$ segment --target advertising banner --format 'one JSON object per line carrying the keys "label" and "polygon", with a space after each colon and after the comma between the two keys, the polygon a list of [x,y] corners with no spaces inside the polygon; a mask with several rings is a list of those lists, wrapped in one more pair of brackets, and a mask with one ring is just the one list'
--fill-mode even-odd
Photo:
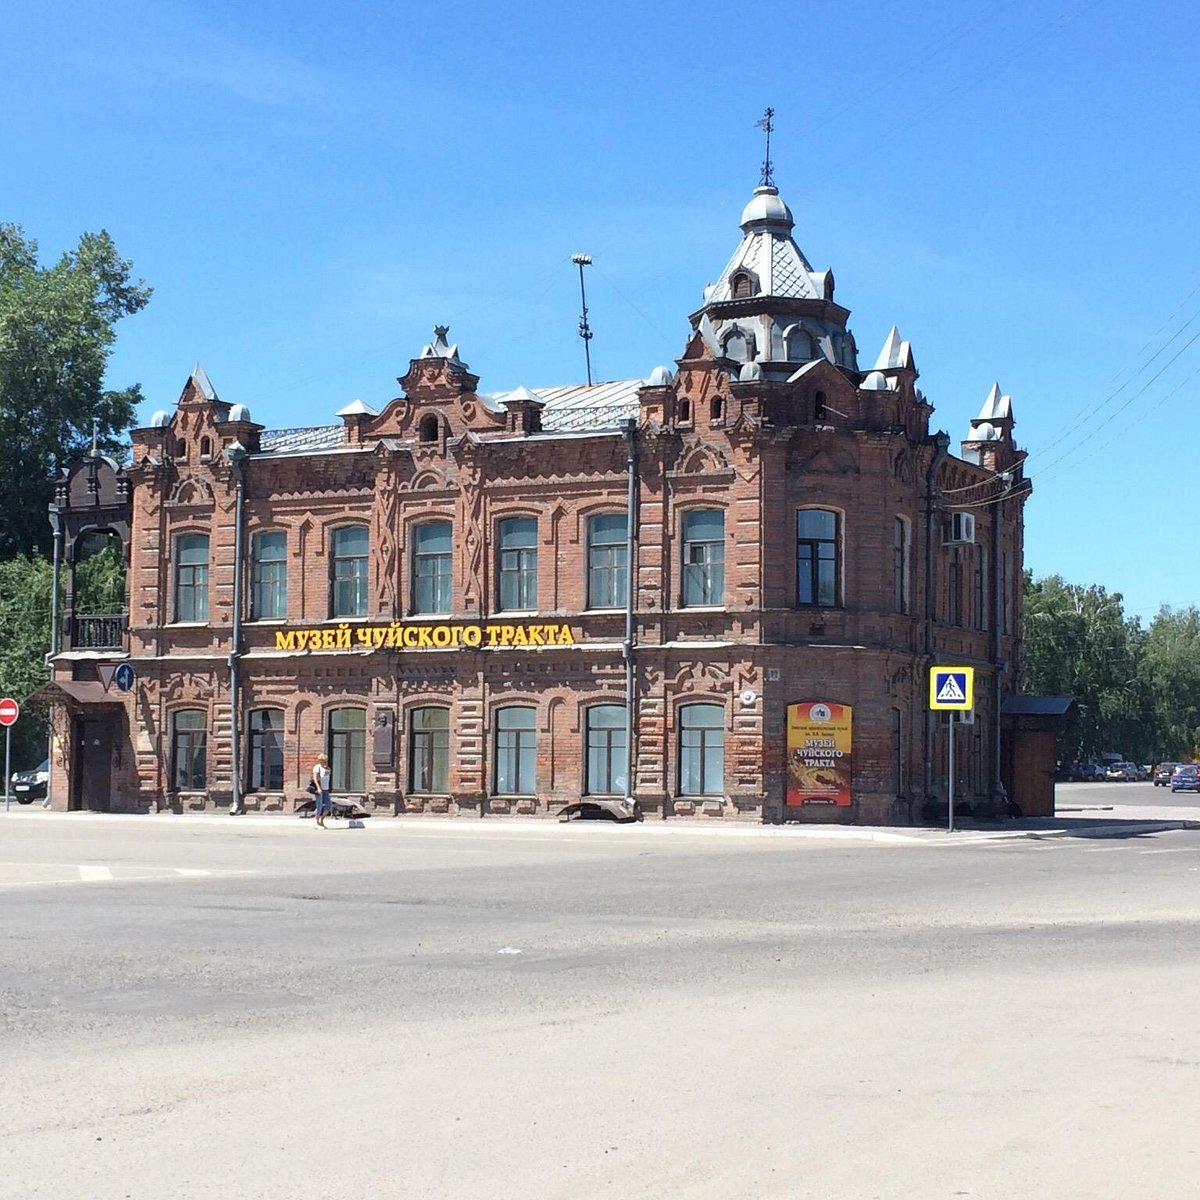
{"label": "advertising banner", "polygon": [[787,711],[787,778],[785,803],[789,807],[812,805],[848,806],[852,804],[852,711],[851,706],[828,702],[807,702],[789,705]]}

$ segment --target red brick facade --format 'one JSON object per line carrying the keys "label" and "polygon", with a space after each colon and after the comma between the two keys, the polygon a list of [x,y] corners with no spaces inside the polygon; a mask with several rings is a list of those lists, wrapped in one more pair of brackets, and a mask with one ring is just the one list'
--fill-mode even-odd
{"label": "red brick facade", "polygon": [[[599,607],[589,595],[589,517],[626,513],[628,440],[623,427],[551,428],[537,398],[490,399],[454,354],[437,348],[412,362],[399,396],[380,412],[347,411],[340,434],[276,440],[193,378],[169,419],[133,434],[127,652],[137,678],[130,692],[69,696],[57,707],[54,807],[89,807],[98,754],[112,753],[108,807],[181,810],[226,807],[232,801],[230,655],[240,676],[241,781],[246,809],[289,811],[300,798],[314,754],[331,746],[331,713],[357,709],[363,726],[337,749],[358,802],[381,813],[555,813],[590,790],[585,735],[590,705],[625,706],[625,602]],[[648,815],[905,822],[945,790],[945,718],[929,723],[925,685],[931,661],[976,666],[976,722],[958,730],[959,799],[995,801],[998,695],[1015,692],[1021,605],[1023,481],[1008,419],[963,448],[965,457],[941,456],[911,364],[882,372],[887,386],[822,358],[786,378],[754,377],[695,332],[677,368],[628,393],[636,419],[632,791]],[[786,706],[808,700],[853,705],[853,806],[785,809]],[[721,514],[723,580],[715,604],[685,603],[685,517],[696,510]],[[452,528],[448,612],[416,614],[417,529],[437,519]],[[524,551],[525,585],[536,558],[536,604],[517,615],[501,610],[499,522],[532,517],[537,537]],[[334,616],[334,533],[349,526],[366,527],[368,569],[362,616]],[[444,787],[416,787],[414,709],[448,709],[448,759]],[[255,619],[256,533],[283,534],[286,617]],[[534,711],[520,788],[499,790],[501,749],[497,715],[510,705]],[[281,715],[282,786],[255,786],[251,720],[264,709]],[[462,645],[461,629],[501,624],[569,629],[570,645]],[[245,448],[242,645],[233,646],[236,479],[224,451],[236,442]],[[85,682],[109,655],[69,648],[57,658],[55,680]],[[798,546],[798,511],[830,512],[831,542]],[[685,706],[701,703],[720,709],[720,730],[684,737]],[[181,573],[181,538],[207,536],[206,579]],[[942,543],[952,511],[974,516],[974,542]],[[110,746],[87,757],[88,721],[108,721]],[[433,636],[402,631],[450,626],[457,646],[413,645]],[[181,619],[181,590],[206,599],[204,620]],[[186,751],[176,737],[180,711],[199,723]],[[806,604],[800,574],[834,590]],[[177,754],[192,753],[191,777],[181,786]],[[599,762],[619,756],[599,733]]]}

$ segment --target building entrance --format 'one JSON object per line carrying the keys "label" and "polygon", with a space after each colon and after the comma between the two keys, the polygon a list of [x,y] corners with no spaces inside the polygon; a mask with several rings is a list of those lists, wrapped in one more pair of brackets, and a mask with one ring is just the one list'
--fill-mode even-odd
{"label": "building entrance", "polygon": [[113,750],[117,731],[114,716],[108,715],[76,718],[76,769],[73,782],[71,808],[107,812],[111,809]]}

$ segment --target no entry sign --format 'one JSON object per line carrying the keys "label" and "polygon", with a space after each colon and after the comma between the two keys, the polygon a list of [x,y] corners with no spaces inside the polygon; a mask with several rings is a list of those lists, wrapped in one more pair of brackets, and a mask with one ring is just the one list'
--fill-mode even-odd
{"label": "no entry sign", "polygon": [[20,712],[19,702],[9,696],[0,700],[0,727],[12,727],[18,719]]}

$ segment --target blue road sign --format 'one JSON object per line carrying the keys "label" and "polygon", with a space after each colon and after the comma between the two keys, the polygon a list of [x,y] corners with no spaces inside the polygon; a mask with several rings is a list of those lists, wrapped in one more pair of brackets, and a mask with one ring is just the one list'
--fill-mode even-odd
{"label": "blue road sign", "polygon": [[118,689],[122,692],[127,692],[132,689],[135,679],[135,673],[133,667],[127,663],[122,663],[117,668],[114,674],[114,681]]}
{"label": "blue road sign", "polygon": [[974,668],[965,666],[930,667],[929,707],[933,710],[970,710],[973,706],[973,686]]}

